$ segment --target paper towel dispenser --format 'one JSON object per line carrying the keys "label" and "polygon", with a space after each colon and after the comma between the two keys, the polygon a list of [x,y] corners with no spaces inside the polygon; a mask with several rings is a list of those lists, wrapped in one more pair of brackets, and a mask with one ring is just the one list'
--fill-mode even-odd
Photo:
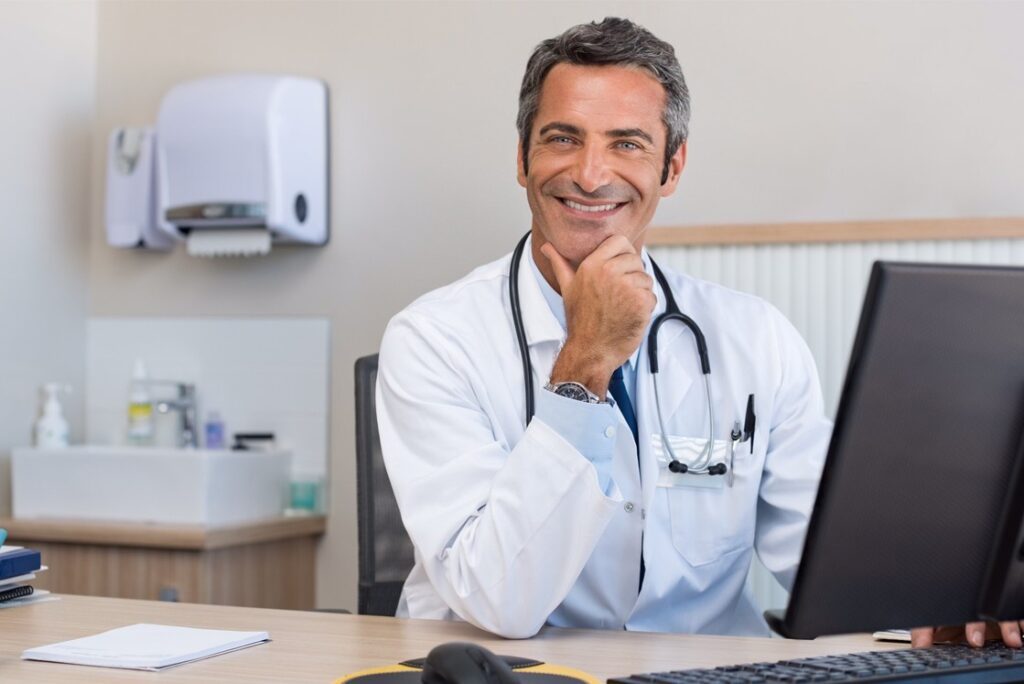
{"label": "paper towel dispenser", "polygon": [[323,245],[329,238],[328,185],[328,109],[326,85],[319,80],[289,76],[251,75],[224,75],[179,84],[166,94],[160,106],[157,127],[157,173],[160,228],[189,243],[190,254],[261,253],[269,250],[271,242]]}

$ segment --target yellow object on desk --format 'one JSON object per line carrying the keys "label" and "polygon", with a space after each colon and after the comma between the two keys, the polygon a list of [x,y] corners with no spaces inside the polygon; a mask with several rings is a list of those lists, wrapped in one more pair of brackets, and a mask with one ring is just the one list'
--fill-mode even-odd
{"label": "yellow object on desk", "polygon": [[[505,656],[498,656],[505,660],[523,684],[567,684],[572,681],[584,684],[602,684],[602,681],[582,671],[564,666],[546,663],[530,659]],[[422,678],[424,658],[392,665],[359,671],[336,680],[333,684],[419,684]]]}

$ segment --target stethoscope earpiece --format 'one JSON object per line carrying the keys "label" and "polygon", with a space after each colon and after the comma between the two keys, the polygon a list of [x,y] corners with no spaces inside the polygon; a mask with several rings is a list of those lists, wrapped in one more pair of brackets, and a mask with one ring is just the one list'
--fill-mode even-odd
{"label": "stethoscope earpiece", "polygon": [[689,469],[686,463],[676,460],[671,460],[668,465],[669,470],[674,473],[681,474],[687,473]]}

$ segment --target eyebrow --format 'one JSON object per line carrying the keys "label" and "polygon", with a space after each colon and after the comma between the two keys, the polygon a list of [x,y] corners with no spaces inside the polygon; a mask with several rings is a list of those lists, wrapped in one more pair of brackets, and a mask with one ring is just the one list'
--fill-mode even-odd
{"label": "eyebrow", "polygon": [[546,125],[539,130],[538,134],[543,135],[551,131],[558,131],[578,136],[582,135],[582,130],[575,126],[570,124],[559,122],[553,122]]}
{"label": "eyebrow", "polygon": [[633,137],[642,139],[653,145],[654,143],[652,136],[642,129],[638,128],[628,128],[626,129],[614,129],[606,132],[607,136],[615,138],[626,138]]}
{"label": "eyebrow", "polygon": [[[654,141],[652,136],[642,129],[638,128],[625,128],[623,129],[613,129],[605,132],[606,137],[619,138],[626,138],[633,137],[642,139],[653,145]],[[582,137],[583,133],[579,127],[563,122],[552,122],[544,126],[538,131],[538,135],[543,135],[552,131],[556,131]]]}

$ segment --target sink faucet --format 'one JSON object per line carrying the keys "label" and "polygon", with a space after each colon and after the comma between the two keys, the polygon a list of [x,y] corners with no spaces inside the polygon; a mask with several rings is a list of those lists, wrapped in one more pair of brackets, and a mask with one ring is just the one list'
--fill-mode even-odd
{"label": "sink faucet", "polygon": [[177,394],[176,399],[166,399],[154,401],[155,410],[160,414],[166,414],[172,411],[178,411],[180,418],[179,425],[178,446],[188,448],[198,448],[196,393],[195,384],[174,381],[152,380],[146,384],[153,386],[175,387]]}

